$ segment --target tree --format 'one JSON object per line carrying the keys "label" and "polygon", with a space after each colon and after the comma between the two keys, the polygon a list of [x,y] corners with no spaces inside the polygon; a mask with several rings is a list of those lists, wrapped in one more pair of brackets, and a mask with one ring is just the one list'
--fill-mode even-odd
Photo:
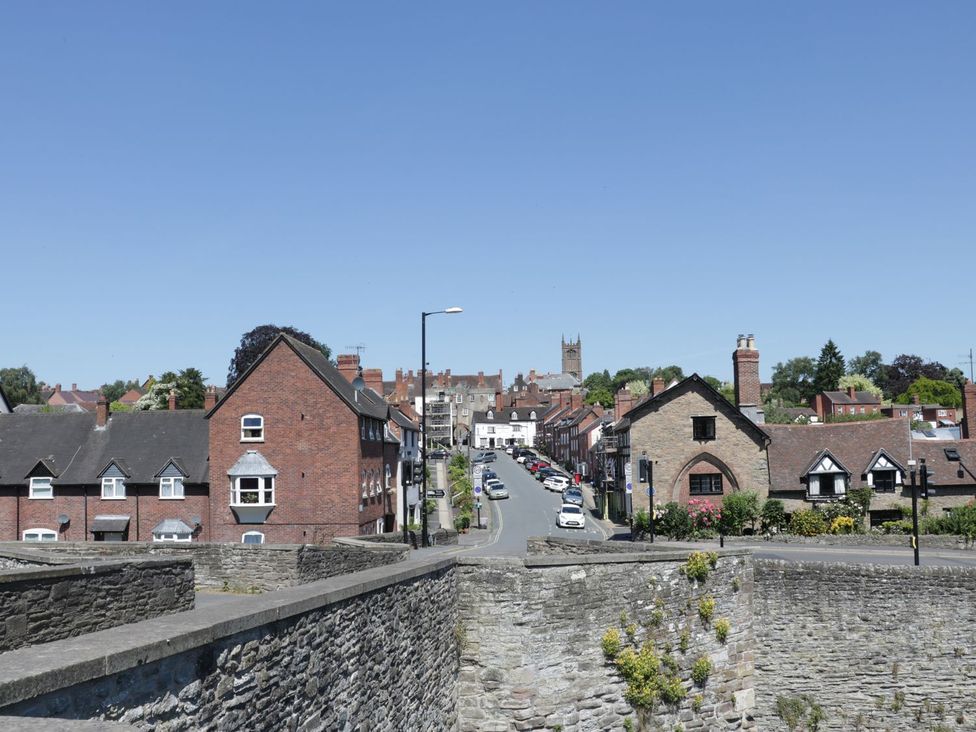
{"label": "tree", "polygon": [[797,357],[784,362],[777,363],[773,370],[772,377],[772,386],[769,396],[769,400],[778,400],[786,406],[795,406],[809,403],[815,393],[813,382],[816,370],[815,362],[809,357]]}
{"label": "tree", "polygon": [[924,362],[922,358],[916,355],[902,354],[894,359],[890,365],[886,367],[887,382],[884,384],[885,394],[888,398],[893,398],[906,392],[910,385],[922,376],[934,380],[946,380],[948,373],[946,368],[940,362]]}
{"label": "tree", "polygon": [[614,396],[609,389],[602,387],[599,387],[588,390],[583,403],[590,405],[599,404],[606,408],[612,408],[614,404]]}
{"label": "tree", "polygon": [[178,373],[171,371],[166,371],[157,379],[151,379],[147,386],[146,394],[137,401],[134,406],[134,410],[161,410],[168,409],[169,396],[171,391],[176,390],[178,409],[198,409],[203,407],[206,389],[205,378],[200,370],[189,366]]}
{"label": "tree", "polygon": [[613,378],[612,383],[614,394],[626,385],[628,382],[638,380],[642,378],[638,371],[632,368],[626,368],[617,371]]}
{"label": "tree", "polygon": [[861,356],[854,357],[848,360],[847,365],[848,374],[862,374],[872,381],[876,386],[884,390],[887,379],[886,367],[883,361],[882,355],[878,351],[868,350]]}
{"label": "tree", "polygon": [[962,394],[953,383],[947,381],[930,379],[923,376],[911,384],[906,391],[898,396],[895,401],[901,404],[907,404],[912,402],[914,396],[918,396],[920,403],[927,404],[936,404],[947,407],[958,407],[962,405]]}
{"label": "tree", "polygon": [[103,384],[100,388],[101,392],[109,402],[116,402],[127,392],[132,389],[137,389],[141,387],[141,383],[136,380],[125,381],[120,379],[112,383]]}
{"label": "tree", "polygon": [[883,397],[883,390],[864,374],[854,373],[850,373],[841,377],[836,388],[843,391],[852,386],[857,391],[867,391],[879,397]]}
{"label": "tree", "polygon": [[39,404],[43,402],[35,376],[30,368],[25,365],[18,368],[14,367],[0,369],[0,383],[12,407],[22,404]]}
{"label": "tree", "polygon": [[608,371],[604,370],[603,372],[596,372],[592,373],[583,380],[582,385],[585,389],[591,390],[598,389],[605,389],[612,392],[613,385],[613,381]]}
{"label": "tree", "polygon": [[676,365],[656,368],[650,373],[651,380],[658,378],[662,379],[666,385],[674,381],[682,381],[685,377],[682,368]]}
{"label": "tree", "polygon": [[637,380],[626,383],[625,387],[629,392],[632,398],[636,400],[648,394],[649,394],[649,388],[647,382],[640,380]]}
{"label": "tree", "polygon": [[815,394],[836,390],[839,381],[845,372],[845,364],[843,356],[831,339],[822,348],[817,364],[814,381]]}
{"label": "tree", "polygon": [[734,385],[730,382],[724,382],[713,376],[706,376],[702,379],[711,386],[730,402],[735,404]]}
{"label": "tree", "polygon": [[270,344],[280,333],[284,333],[318,350],[327,358],[331,358],[331,349],[305,332],[289,326],[280,327],[272,324],[265,324],[257,327],[242,335],[240,344],[235,351],[230,363],[227,379],[227,386],[231,386],[260,356]]}

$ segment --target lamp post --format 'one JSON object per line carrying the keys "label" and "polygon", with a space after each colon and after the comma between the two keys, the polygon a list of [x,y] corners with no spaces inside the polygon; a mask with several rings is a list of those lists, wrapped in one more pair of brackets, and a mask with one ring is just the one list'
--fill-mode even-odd
{"label": "lamp post", "polygon": [[[910,477],[912,508],[912,543],[914,555],[914,562],[915,566],[919,566],[920,562],[918,540],[918,509],[917,504],[916,461],[911,458],[908,462]],[[926,470],[923,459],[921,469],[924,474]]]}
{"label": "lamp post", "polygon": [[426,371],[427,367],[426,354],[426,319],[429,315],[440,314],[455,314],[463,312],[461,307],[450,307],[445,310],[422,312],[422,345],[421,390],[422,405],[421,416],[422,456],[422,474],[421,491],[419,499],[421,503],[422,537],[422,547],[429,546],[427,508],[426,504],[427,496],[427,446],[426,401]]}

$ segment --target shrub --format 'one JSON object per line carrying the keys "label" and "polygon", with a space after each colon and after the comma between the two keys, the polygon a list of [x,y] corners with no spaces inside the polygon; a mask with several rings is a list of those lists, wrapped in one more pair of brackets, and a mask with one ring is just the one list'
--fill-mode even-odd
{"label": "shrub", "polygon": [[724,498],[721,510],[720,529],[725,535],[741,535],[747,526],[754,530],[755,523],[760,517],[759,495],[754,491],[735,491]]}
{"label": "shrub", "polygon": [[718,557],[717,553],[713,552],[703,552],[695,551],[690,554],[686,563],[681,568],[683,572],[689,579],[701,582],[706,580],[711,569],[715,567]]}
{"label": "shrub", "polygon": [[836,501],[822,505],[817,509],[828,525],[832,523],[835,518],[842,517],[847,517],[853,519],[856,525],[860,524],[864,515],[860,504],[856,503],[846,496],[838,501]]}
{"label": "shrub", "polygon": [[912,525],[910,521],[904,520],[898,521],[889,521],[881,523],[881,531],[885,534],[912,534]]}
{"label": "shrub", "polygon": [[710,622],[715,610],[716,602],[714,598],[710,596],[706,596],[699,601],[698,612],[703,623],[707,626]]}
{"label": "shrub", "polygon": [[688,510],[685,506],[672,502],[664,505],[661,509],[656,524],[658,531],[672,540],[681,540],[690,536],[693,530],[692,522]]}
{"label": "shrub", "polygon": [[793,513],[790,519],[789,528],[792,533],[802,536],[815,536],[825,533],[827,529],[827,525],[822,515],[814,510],[803,509]]}
{"label": "shrub", "polygon": [[796,732],[804,728],[809,732],[817,732],[820,723],[826,721],[826,716],[822,709],[813,699],[811,695],[790,696],[778,696],[776,700],[776,713],[787,726],[791,732]]}
{"label": "shrub", "polygon": [[699,686],[703,686],[707,680],[712,670],[712,664],[708,657],[702,656],[694,664],[691,671],[691,677],[695,684]]}
{"label": "shrub", "polygon": [[714,535],[720,524],[722,512],[720,508],[706,499],[690,499],[688,503],[688,511],[694,533],[701,536],[709,536]]}
{"label": "shrub", "polygon": [[781,531],[785,528],[787,523],[784,505],[782,501],[778,499],[769,499],[764,502],[761,512],[761,530],[764,532]]}
{"label": "shrub", "polygon": [[620,652],[623,646],[622,638],[619,631],[615,627],[607,630],[603,637],[601,642],[603,653],[608,660],[614,660]]}
{"label": "shrub", "polygon": [[717,620],[714,627],[716,636],[719,642],[724,644],[726,641],[731,628],[730,621],[726,618],[722,618]]}
{"label": "shrub", "polygon": [[641,537],[650,533],[650,514],[645,509],[639,509],[633,514],[632,529],[634,539]]}
{"label": "shrub", "polygon": [[855,521],[853,518],[846,516],[839,516],[834,518],[830,525],[829,532],[832,534],[852,534],[856,532],[856,526]]}

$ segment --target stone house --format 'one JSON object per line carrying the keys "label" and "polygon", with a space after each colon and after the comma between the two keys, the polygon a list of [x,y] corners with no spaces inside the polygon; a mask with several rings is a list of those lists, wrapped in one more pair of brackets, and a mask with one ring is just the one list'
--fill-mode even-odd
{"label": "stone house", "polygon": [[208,414],[209,428],[212,538],[221,542],[321,543],[339,536],[352,536],[393,531],[395,523],[393,476],[400,444],[388,438],[389,406],[371,389],[357,390],[329,360],[317,350],[281,333]]}

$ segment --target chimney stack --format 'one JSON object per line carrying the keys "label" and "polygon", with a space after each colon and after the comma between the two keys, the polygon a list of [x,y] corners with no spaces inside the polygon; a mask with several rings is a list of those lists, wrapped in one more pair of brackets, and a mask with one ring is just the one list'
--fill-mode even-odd
{"label": "chimney stack", "polygon": [[759,353],[755,346],[755,339],[753,335],[744,336],[740,334],[737,340],[737,348],[733,354],[734,380],[736,407],[751,406],[758,406],[760,402]]}
{"label": "chimney stack", "polygon": [[665,389],[666,384],[663,378],[657,377],[652,380],[651,396],[655,396],[663,392]]}
{"label": "chimney stack", "polygon": [[382,369],[377,368],[363,369],[363,377],[366,387],[377,393],[378,395],[383,396],[383,380]]}
{"label": "chimney stack", "polygon": [[61,385],[62,384],[58,383],[56,385],[55,383],[55,387],[54,391],[57,393],[60,393],[61,391]]}
{"label": "chimney stack", "polygon": [[629,390],[625,388],[621,388],[615,395],[614,415],[615,420],[621,419],[633,406],[633,399]]}
{"label": "chimney stack", "polygon": [[168,407],[169,411],[175,411],[177,402],[177,393],[175,389],[171,389],[169,393],[168,402]]}
{"label": "chimney stack", "polygon": [[574,391],[571,395],[570,400],[570,407],[574,410],[578,409],[583,406],[583,398],[582,393]]}
{"label": "chimney stack", "polygon": [[351,383],[358,373],[358,368],[360,364],[360,359],[358,354],[341,354],[337,356],[337,363],[338,369],[344,378]]}
{"label": "chimney stack", "polygon": [[967,379],[963,389],[963,412],[962,433],[963,439],[976,439],[976,385]]}
{"label": "chimney stack", "polygon": [[205,393],[204,408],[208,411],[212,409],[216,406],[217,398],[217,393],[215,385],[209,385]]}
{"label": "chimney stack", "polygon": [[103,395],[99,395],[96,406],[96,427],[106,427],[109,416],[109,404],[107,398]]}
{"label": "chimney stack", "polygon": [[72,391],[78,391],[77,383],[72,383]]}
{"label": "chimney stack", "polygon": [[856,390],[854,386],[849,386],[847,389],[848,396],[852,399],[856,399]]}
{"label": "chimney stack", "polygon": [[496,411],[500,411],[504,409],[504,403],[503,396],[501,392],[495,392],[495,407]]}
{"label": "chimney stack", "polygon": [[912,396],[912,404],[915,405],[920,405],[920,398],[918,394],[916,394]]}
{"label": "chimney stack", "polygon": [[533,384],[536,380],[536,373],[535,369],[531,369],[529,373],[529,382]]}
{"label": "chimney stack", "polygon": [[478,387],[485,387],[485,383],[484,372],[479,370],[478,375],[478,381],[477,383]]}

